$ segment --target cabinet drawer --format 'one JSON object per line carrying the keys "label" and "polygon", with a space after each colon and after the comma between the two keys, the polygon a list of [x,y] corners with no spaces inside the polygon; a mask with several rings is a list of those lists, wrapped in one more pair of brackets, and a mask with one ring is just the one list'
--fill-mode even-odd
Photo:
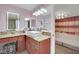
{"label": "cabinet drawer", "polygon": [[8,37],[10,38],[4,38],[0,39],[0,44],[6,43],[5,44],[7,43],[14,42],[18,41],[17,40],[17,38],[13,37]]}

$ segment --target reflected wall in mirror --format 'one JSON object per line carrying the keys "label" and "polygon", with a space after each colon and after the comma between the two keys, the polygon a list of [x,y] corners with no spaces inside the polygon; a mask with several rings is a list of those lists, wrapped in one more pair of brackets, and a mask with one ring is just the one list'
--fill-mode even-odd
{"label": "reflected wall in mirror", "polygon": [[8,12],[7,13],[7,30],[18,30],[19,28],[19,14],[18,13]]}
{"label": "reflected wall in mirror", "polygon": [[30,18],[25,18],[24,20],[25,24],[25,28],[30,28],[31,21]]}

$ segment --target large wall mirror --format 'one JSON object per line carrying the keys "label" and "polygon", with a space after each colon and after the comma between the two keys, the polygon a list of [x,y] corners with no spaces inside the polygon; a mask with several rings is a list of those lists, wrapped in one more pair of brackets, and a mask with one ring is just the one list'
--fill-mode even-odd
{"label": "large wall mirror", "polygon": [[7,13],[7,30],[18,30],[19,28],[19,14],[18,13],[8,12]]}

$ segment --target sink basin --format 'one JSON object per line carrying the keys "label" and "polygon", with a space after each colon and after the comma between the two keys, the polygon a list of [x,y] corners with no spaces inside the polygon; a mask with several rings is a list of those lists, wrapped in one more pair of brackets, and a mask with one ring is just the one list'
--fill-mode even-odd
{"label": "sink basin", "polygon": [[36,34],[41,32],[38,31],[28,31],[31,33],[35,33]]}

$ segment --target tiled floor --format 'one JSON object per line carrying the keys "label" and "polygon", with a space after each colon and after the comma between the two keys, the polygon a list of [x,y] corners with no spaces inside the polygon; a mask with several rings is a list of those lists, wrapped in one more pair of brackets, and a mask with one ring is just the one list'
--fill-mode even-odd
{"label": "tiled floor", "polygon": [[56,54],[79,54],[79,52],[76,51],[65,47],[58,45],[56,45]]}
{"label": "tiled floor", "polygon": [[30,54],[25,50],[25,51],[15,53],[18,54]]}

